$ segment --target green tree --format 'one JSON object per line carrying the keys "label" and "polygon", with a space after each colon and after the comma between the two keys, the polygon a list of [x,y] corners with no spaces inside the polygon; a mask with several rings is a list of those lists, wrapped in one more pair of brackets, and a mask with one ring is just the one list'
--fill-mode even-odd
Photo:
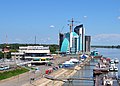
{"label": "green tree", "polygon": [[1,51],[0,54],[0,59],[2,59],[4,55]]}

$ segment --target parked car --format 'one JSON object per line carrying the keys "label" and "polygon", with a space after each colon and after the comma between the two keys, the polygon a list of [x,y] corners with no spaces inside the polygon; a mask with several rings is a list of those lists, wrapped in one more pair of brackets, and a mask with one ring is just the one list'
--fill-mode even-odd
{"label": "parked car", "polygon": [[5,65],[4,68],[4,70],[8,70],[10,67],[7,65]]}
{"label": "parked car", "polygon": [[8,65],[2,66],[4,65],[0,66],[0,70],[8,70],[10,67]]}
{"label": "parked car", "polygon": [[4,67],[2,66],[0,66],[0,71],[4,70]]}

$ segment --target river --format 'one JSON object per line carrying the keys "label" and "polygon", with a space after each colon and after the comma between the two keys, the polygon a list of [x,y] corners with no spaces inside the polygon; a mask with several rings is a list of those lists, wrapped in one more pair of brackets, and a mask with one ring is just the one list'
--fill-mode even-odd
{"label": "river", "polygon": [[[99,51],[102,56],[103,54],[103,57],[108,57],[112,59],[118,58],[120,62],[120,49],[112,48],[96,48],[95,50]],[[93,70],[94,66],[90,65],[92,66],[86,66],[81,70],[80,70],[73,76],[71,77],[74,78],[88,78],[86,77],[92,78],[93,76]],[[83,80],[74,80],[71,82],[67,82],[62,86],[94,86],[94,82],[93,81]],[[96,62],[97,61],[93,60],[88,64],[96,64]],[[116,65],[118,66],[118,69],[120,69],[120,64]],[[120,71],[119,70],[117,74],[120,75]]]}

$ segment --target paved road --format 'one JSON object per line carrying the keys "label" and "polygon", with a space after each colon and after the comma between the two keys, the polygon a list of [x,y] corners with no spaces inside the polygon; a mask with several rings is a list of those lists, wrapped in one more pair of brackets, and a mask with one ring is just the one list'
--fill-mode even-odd
{"label": "paved road", "polygon": [[[15,76],[17,77],[14,77],[11,79],[4,81],[0,81],[0,86],[22,86],[23,84],[30,83],[31,80],[30,79],[34,77],[37,79],[40,79],[41,78],[44,73],[45,75],[45,70],[53,66],[48,66],[43,65],[39,66],[36,67],[39,67],[40,71],[36,71],[35,73],[31,71],[32,72],[28,72],[21,75]],[[52,61],[52,63],[53,61],[55,65],[58,65],[56,64],[61,63],[65,61],[71,59],[68,57],[60,57],[62,58],[58,58]]]}

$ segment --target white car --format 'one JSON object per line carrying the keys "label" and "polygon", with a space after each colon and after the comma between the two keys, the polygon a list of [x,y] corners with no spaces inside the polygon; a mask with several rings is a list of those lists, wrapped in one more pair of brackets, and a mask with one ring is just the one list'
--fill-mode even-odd
{"label": "white car", "polygon": [[4,67],[2,66],[0,66],[0,71],[4,70]]}
{"label": "white car", "polygon": [[8,70],[10,67],[7,65],[5,65],[4,68],[4,70]]}

